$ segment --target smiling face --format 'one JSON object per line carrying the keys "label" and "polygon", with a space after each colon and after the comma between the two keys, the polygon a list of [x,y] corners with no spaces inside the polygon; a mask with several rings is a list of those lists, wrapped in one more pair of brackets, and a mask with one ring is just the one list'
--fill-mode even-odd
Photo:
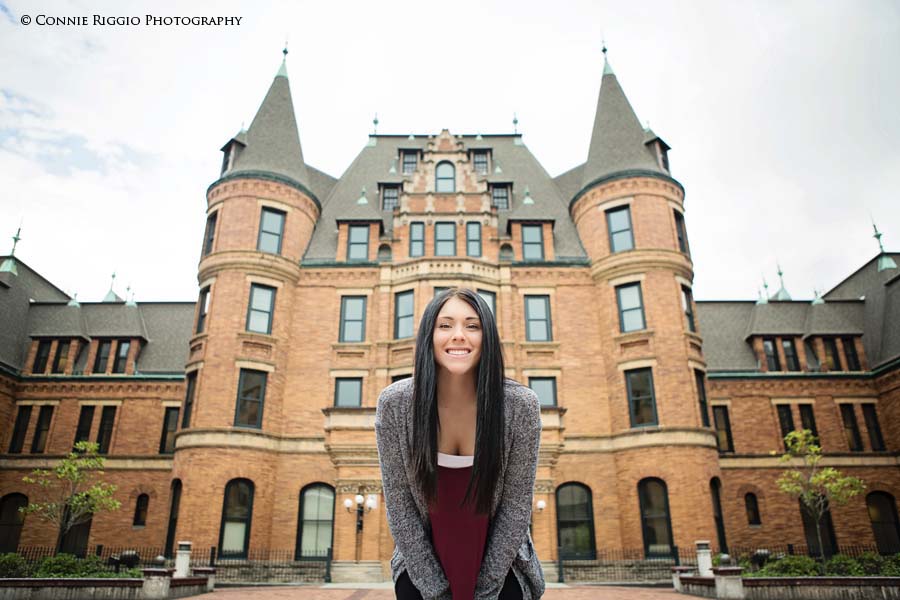
{"label": "smiling face", "polygon": [[437,317],[433,334],[433,351],[438,370],[457,375],[465,374],[477,367],[481,356],[482,340],[482,326],[476,311],[465,301],[457,297],[452,297],[444,303]]}

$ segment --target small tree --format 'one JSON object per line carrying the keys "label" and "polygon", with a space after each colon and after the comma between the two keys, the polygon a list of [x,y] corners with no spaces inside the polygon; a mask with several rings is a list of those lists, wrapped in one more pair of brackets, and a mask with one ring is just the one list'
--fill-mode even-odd
{"label": "small tree", "polygon": [[831,467],[820,467],[819,463],[822,457],[821,449],[810,429],[789,432],[784,439],[787,452],[780,457],[780,462],[789,463],[797,459],[802,459],[802,464],[792,465],[781,474],[776,483],[781,491],[799,499],[803,507],[814,522],[820,552],[824,561],[824,549],[821,533],[821,521],[830,506],[838,506],[846,504],[849,500],[862,492],[865,488],[864,482],[858,478],[844,475],[839,471]]}
{"label": "small tree", "polygon": [[105,459],[98,454],[98,443],[81,441],[75,444],[75,449],[59,462],[52,470],[38,469],[23,478],[24,482],[35,485],[44,490],[44,497],[48,499],[43,502],[32,502],[20,509],[24,515],[34,514],[39,518],[55,525],[58,531],[55,552],[60,553],[64,536],[72,527],[87,522],[98,512],[119,510],[121,503],[113,497],[117,487],[99,480],[104,474],[103,470]]}

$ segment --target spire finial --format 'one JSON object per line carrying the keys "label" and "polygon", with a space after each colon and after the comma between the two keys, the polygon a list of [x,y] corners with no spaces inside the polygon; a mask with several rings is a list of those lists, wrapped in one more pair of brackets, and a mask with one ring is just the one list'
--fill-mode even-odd
{"label": "spire finial", "polygon": [[361,194],[357,201],[358,206],[359,205],[363,205],[368,204],[368,201],[366,193],[366,188],[364,185],[361,190]]}
{"label": "spire finial", "polygon": [[21,229],[21,223],[16,233],[12,238],[14,243],[13,244],[11,252],[11,256],[14,256],[17,244],[22,238],[20,237]]}
{"label": "spire finial", "polygon": [[373,122],[373,134],[377,136],[377,127],[379,123],[377,112],[376,112],[373,119],[372,124]]}
{"label": "spire finial", "polygon": [[514,111],[514,116],[512,122],[514,126],[514,134],[517,134],[517,127],[519,122],[517,117],[517,113],[515,112]]}
{"label": "spire finial", "polygon": [[883,245],[881,239],[882,233],[878,230],[873,218],[872,222],[874,233],[873,237],[877,240],[879,246],[880,252],[883,253],[884,251]]}
{"label": "spire finial", "polygon": [[601,50],[604,56],[605,61],[606,57],[608,50],[605,40],[605,38],[602,38],[602,50]]}
{"label": "spire finial", "polygon": [[778,262],[776,262],[777,272],[780,282],[781,286],[783,287],[783,271]]}
{"label": "spire finial", "polygon": [[286,56],[288,55],[288,43],[287,39],[286,39],[284,47],[282,51],[284,56],[283,60],[286,60]]}
{"label": "spire finial", "polygon": [[115,281],[117,275],[116,275],[115,271],[114,271],[111,276],[111,281],[110,288],[112,291]]}

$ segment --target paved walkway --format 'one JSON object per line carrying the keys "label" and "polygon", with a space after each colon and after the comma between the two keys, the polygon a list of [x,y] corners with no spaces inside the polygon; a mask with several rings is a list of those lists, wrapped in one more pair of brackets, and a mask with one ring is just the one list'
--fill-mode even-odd
{"label": "paved walkway", "polygon": [[[199,600],[364,600],[396,600],[392,588],[388,584],[358,588],[343,587],[338,584],[328,584],[320,586],[261,587],[247,588],[221,588],[212,593],[190,597]],[[672,588],[650,588],[578,585],[566,586],[555,584],[547,588],[542,600],[676,600],[676,594]]]}

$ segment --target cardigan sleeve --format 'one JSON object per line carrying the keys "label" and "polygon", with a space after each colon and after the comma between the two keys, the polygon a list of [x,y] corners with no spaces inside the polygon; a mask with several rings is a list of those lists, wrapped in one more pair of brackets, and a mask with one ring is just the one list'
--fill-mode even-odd
{"label": "cardigan sleeve", "polygon": [[522,395],[515,405],[517,412],[507,468],[504,478],[501,500],[493,519],[476,587],[475,600],[496,600],[501,592],[504,582],[519,549],[527,538],[532,510],[533,493],[538,461],[541,428],[540,405],[536,394],[529,387],[516,390]]}
{"label": "cardigan sleeve", "polygon": [[384,391],[379,399],[376,411],[375,428],[388,523],[394,541],[403,558],[411,581],[425,599],[450,598],[450,587],[425,528],[411,493],[399,447],[403,442],[401,429],[397,424],[396,408],[389,403],[390,391]]}

